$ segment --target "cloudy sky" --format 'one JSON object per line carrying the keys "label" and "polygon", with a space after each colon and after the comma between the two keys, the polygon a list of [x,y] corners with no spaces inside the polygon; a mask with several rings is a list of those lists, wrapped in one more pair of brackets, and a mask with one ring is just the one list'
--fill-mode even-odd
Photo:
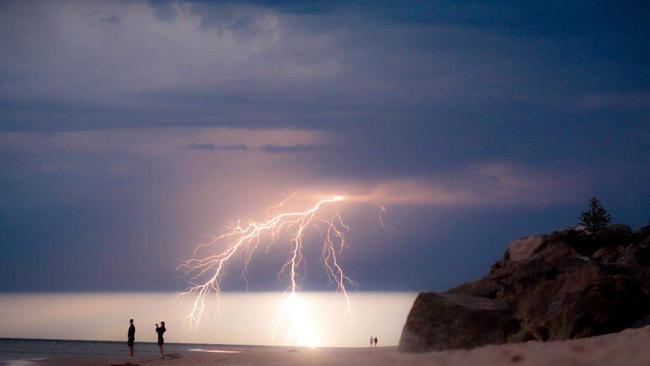
{"label": "cloudy sky", "polygon": [[[210,235],[221,233],[227,220],[261,218],[266,208],[293,194],[343,194],[367,197],[340,207],[351,230],[343,264],[362,290],[440,290],[484,274],[513,238],[575,225],[579,212],[591,196],[599,196],[615,220],[637,228],[650,221],[650,67],[650,7],[644,1],[546,1],[534,2],[412,1],[294,2],[280,1],[209,2],[154,1],[2,1],[0,9],[0,291],[90,291],[183,290],[187,280],[175,270],[181,259],[190,257],[195,246]],[[284,252],[257,256],[250,270],[251,289],[282,290],[287,285],[275,279],[276,263],[286,257]],[[328,289],[315,257],[305,280],[306,289]],[[226,289],[243,289],[236,275],[226,278]],[[378,224],[379,205],[385,205],[384,226]]]}

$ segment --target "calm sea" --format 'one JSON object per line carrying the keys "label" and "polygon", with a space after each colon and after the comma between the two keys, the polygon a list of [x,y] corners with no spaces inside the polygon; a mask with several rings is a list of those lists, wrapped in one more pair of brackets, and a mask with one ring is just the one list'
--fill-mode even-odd
{"label": "calm sea", "polygon": [[206,344],[237,345],[286,345],[320,347],[366,347],[370,335],[378,337],[380,346],[396,346],[404,323],[416,293],[374,292],[358,292],[350,294],[350,313],[344,297],[335,293],[302,293],[288,302],[286,294],[262,292],[258,293],[224,293],[218,300],[213,296],[206,302],[206,312],[197,327],[190,327],[185,319],[192,306],[192,298],[176,299],[176,293],[67,293],[45,294],[0,294],[0,339],[0,361],[45,357],[49,355],[99,354],[108,355],[124,353],[129,318],[135,318],[138,351],[155,353],[155,324],[165,320],[168,331],[165,336],[169,352],[186,351]]}
{"label": "calm sea", "polygon": [[[22,339],[0,338],[0,365],[13,366],[28,366],[37,364],[29,361],[36,361],[55,356],[81,356],[104,357],[127,356],[126,342],[98,341],[49,340],[39,339]],[[216,345],[193,344],[172,344],[165,344],[165,354],[193,351],[203,351],[214,349]],[[156,343],[138,343],[136,349],[136,356],[140,357],[155,356],[159,353]],[[219,349],[228,352],[232,349],[244,350],[247,346],[229,346],[217,345]]]}

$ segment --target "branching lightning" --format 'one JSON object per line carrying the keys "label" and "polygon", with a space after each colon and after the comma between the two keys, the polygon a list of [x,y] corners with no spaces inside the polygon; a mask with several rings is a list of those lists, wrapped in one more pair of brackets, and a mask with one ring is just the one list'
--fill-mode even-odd
{"label": "branching lightning", "polygon": [[[329,279],[345,299],[347,315],[351,317],[350,299],[346,287],[355,283],[345,274],[340,261],[340,255],[346,245],[345,234],[349,229],[339,212],[339,205],[348,198],[338,195],[319,200],[312,206],[304,210],[280,212],[261,222],[249,221],[245,222],[237,221],[229,223],[227,231],[198,246],[194,253],[195,257],[200,250],[222,248],[221,251],[203,257],[190,259],[182,263],[179,269],[189,272],[193,285],[180,296],[194,296],[191,309],[186,319],[191,327],[198,326],[206,309],[206,297],[212,293],[218,297],[221,292],[221,281],[224,275],[226,266],[236,255],[241,255],[243,264],[241,272],[243,278],[256,250],[261,246],[266,245],[266,251],[283,240],[289,244],[289,256],[277,275],[279,279],[288,278],[288,295],[282,308],[296,308],[296,292],[300,290],[300,270],[304,260],[303,253],[307,230],[316,230],[322,238],[321,256],[323,267]],[[279,204],[266,210],[268,214],[284,209],[288,201],[294,198],[294,194]],[[275,322],[276,328],[281,320],[281,315]]]}

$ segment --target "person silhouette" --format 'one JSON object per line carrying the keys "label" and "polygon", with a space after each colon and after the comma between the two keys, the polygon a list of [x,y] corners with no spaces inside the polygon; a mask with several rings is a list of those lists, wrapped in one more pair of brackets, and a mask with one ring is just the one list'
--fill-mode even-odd
{"label": "person silhouette", "polygon": [[158,337],[157,342],[160,352],[160,357],[163,357],[163,349],[164,341],[163,334],[164,334],[166,330],[164,321],[161,321],[161,326],[159,327],[157,323],[156,326],[156,332]]}
{"label": "person silhouette", "polygon": [[373,345],[374,340],[373,336],[370,336],[369,343],[370,343],[370,347],[374,346]]}
{"label": "person silhouette", "polygon": [[378,339],[375,335],[374,340],[374,346],[377,347]]}
{"label": "person silhouette", "polygon": [[130,325],[128,329],[127,338],[127,343],[129,351],[129,357],[133,357],[134,355],[135,330],[136,331],[134,324],[134,321],[135,320],[131,319],[129,321]]}

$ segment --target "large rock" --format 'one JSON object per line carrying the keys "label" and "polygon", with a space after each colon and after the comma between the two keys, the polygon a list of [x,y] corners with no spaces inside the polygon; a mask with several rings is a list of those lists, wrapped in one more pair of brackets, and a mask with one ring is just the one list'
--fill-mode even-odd
{"label": "large rock", "polygon": [[509,312],[505,306],[487,298],[449,294],[424,293],[417,296],[408,318],[407,324],[404,328],[399,346],[401,350],[411,351],[438,350],[452,348],[466,348],[480,345],[504,343],[509,335],[517,331],[517,324],[511,318]]}
{"label": "large rock", "polygon": [[452,348],[469,348],[482,345],[533,340],[545,341],[585,337],[620,331],[650,316],[650,229],[646,227],[635,233],[622,224],[594,234],[570,229],[556,232],[548,236],[531,236],[513,241],[500,261],[496,262],[484,278],[458,286],[444,293],[432,293],[420,294],[414,303],[403,330],[400,349],[408,351],[438,350]]}
{"label": "large rock", "polygon": [[546,235],[532,235],[527,237],[526,237],[515,240],[509,244],[506,252],[506,256],[512,261],[519,261],[527,259],[535,253],[543,243],[546,238]]}

